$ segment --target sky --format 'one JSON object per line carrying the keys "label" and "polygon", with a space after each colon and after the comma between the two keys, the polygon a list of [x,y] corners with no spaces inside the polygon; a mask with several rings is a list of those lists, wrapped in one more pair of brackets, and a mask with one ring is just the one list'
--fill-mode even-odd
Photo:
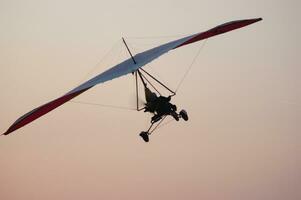
{"label": "sky", "polygon": [[[163,56],[145,67],[174,90],[199,49],[200,53],[172,102],[180,109],[184,108],[189,114],[189,121],[171,122],[152,134],[149,143],[144,143],[137,134],[148,128],[151,115],[140,112],[74,103],[70,102],[9,135],[0,137],[0,199],[10,200],[27,199],[109,199],[146,199],[267,200],[301,200],[301,159],[301,120],[300,39],[300,2],[296,0],[229,0],[224,2],[213,0],[202,0],[170,1],[162,0],[144,1],[140,0],[122,1],[80,1],[62,0],[42,1],[0,0],[0,132],[4,132],[20,116],[36,107],[62,95],[83,81],[129,57],[120,39],[124,36],[134,54],[165,41],[207,30],[217,25],[233,20],[262,17],[263,21],[198,43],[182,47]],[[128,108],[135,108],[134,78],[129,75],[98,86],[77,97],[75,101],[124,106]]]}

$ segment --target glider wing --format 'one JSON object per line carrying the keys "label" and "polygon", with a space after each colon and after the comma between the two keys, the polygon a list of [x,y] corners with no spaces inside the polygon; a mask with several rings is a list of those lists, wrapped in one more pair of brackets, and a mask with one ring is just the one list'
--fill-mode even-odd
{"label": "glider wing", "polygon": [[243,27],[262,20],[261,18],[251,19],[239,20],[226,23],[218,26],[207,31],[188,36],[165,44],[159,46],[135,55],[134,57],[137,63],[133,63],[132,59],[128,59],[118,64],[104,72],[85,82],[64,95],[39,107],[38,107],[27,113],[22,116],[15,121],[3,135],[7,135],[12,132],[22,127],[56,108],[72,99],[96,85],[130,73],[135,71],[145,65],[162,55],[173,49],[211,37]]}

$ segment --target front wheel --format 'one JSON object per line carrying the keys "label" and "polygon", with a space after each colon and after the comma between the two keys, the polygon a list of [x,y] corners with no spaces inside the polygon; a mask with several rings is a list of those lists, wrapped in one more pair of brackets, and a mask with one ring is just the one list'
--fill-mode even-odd
{"label": "front wheel", "polygon": [[144,131],[142,132],[138,135],[142,137],[142,138],[145,142],[149,142],[149,133]]}
{"label": "front wheel", "polygon": [[188,119],[188,115],[186,111],[185,110],[181,110],[179,114],[185,121],[188,121],[189,117]]}

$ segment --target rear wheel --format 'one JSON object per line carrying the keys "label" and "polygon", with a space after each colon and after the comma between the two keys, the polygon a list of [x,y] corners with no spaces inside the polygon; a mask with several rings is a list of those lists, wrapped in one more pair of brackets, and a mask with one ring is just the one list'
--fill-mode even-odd
{"label": "rear wheel", "polygon": [[188,119],[188,115],[186,111],[185,110],[181,110],[179,114],[185,121],[188,121],[189,117]]}

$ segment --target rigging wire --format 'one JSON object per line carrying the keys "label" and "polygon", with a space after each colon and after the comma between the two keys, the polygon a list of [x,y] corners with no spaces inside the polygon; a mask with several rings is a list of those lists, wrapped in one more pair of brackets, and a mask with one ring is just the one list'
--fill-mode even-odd
{"label": "rigging wire", "polygon": [[[118,109],[129,110],[135,110],[135,109],[127,107],[106,104],[94,103],[82,101],[71,101],[69,102],[80,104],[91,105],[105,107]],[[105,55],[105,56],[101,58],[101,59],[95,66],[92,70],[90,70],[85,77],[86,77],[94,71],[99,64],[103,62],[105,58],[109,56],[113,51],[114,49],[114,52],[117,47],[117,44],[121,45],[120,40],[118,40]],[[119,48],[119,52],[111,59],[110,64],[111,66],[115,61],[120,59],[121,55],[122,57],[124,53],[124,48]]]}
{"label": "rigging wire", "polygon": [[119,46],[119,50],[120,51],[116,52],[115,56],[112,56],[112,58],[109,64],[107,65],[112,66],[114,63],[115,65],[117,60],[118,61],[119,60],[122,55],[123,57],[124,51],[124,49],[122,45],[120,48]]}
{"label": "rigging wire", "polygon": [[158,76],[158,79],[162,81],[162,83],[163,81],[166,86],[167,84],[170,89],[170,87],[168,83],[165,79],[162,78],[162,75],[158,75],[160,74],[154,69],[154,67],[150,64],[147,65],[148,69],[149,69],[152,71],[152,75],[153,73],[157,78]]}
{"label": "rigging wire", "polygon": [[204,47],[207,41],[207,39],[206,39],[199,48],[197,53],[188,67],[180,81],[177,86],[175,92],[177,92],[178,91],[180,87],[183,83],[188,74],[192,68],[198,57],[201,51]]}
{"label": "rigging wire", "polygon": [[149,131],[149,135],[151,135],[159,126],[164,120],[166,117],[165,115],[161,120],[153,129],[154,130]]}
{"label": "rigging wire", "polygon": [[164,123],[162,123],[163,121],[166,117],[166,115],[163,120],[160,121],[157,125],[150,133],[151,135],[153,133],[155,129],[157,130],[169,124],[175,120],[173,118],[168,121]]}
{"label": "rigging wire", "polygon": [[130,45],[135,47],[135,49],[141,51],[146,49],[144,48],[150,48],[150,46],[152,46],[154,47],[159,45],[163,43],[169,42],[168,39],[170,39],[170,40],[178,38],[187,36],[187,34],[181,34],[177,35],[171,35],[153,36],[133,36],[125,37],[125,39],[135,41],[135,43]]}
{"label": "rigging wire", "polygon": [[130,36],[125,38],[130,39],[151,39],[166,38],[173,38],[187,36],[187,33],[186,35],[184,34],[180,34],[178,35],[170,35],[154,36]]}
{"label": "rigging wire", "polygon": [[125,110],[129,110],[136,111],[136,109],[123,106],[112,105],[106,104],[93,103],[89,102],[81,101],[70,101],[68,102],[79,104],[91,105],[96,106],[111,108]]}
{"label": "rigging wire", "polygon": [[[136,109],[123,106],[112,105],[106,104],[94,103],[82,101],[69,101],[72,103],[82,104],[89,105],[104,107],[117,109],[126,110],[136,110]],[[175,92],[177,92],[187,76],[193,65],[196,61],[201,51],[204,47],[207,40],[205,40],[203,44],[200,47],[197,53],[190,64],[185,73],[178,84],[176,88]],[[94,71],[97,66],[104,61],[104,60],[116,47],[119,42],[120,45],[120,40],[118,40],[106,54],[101,59],[95,66],[94,68],[89,71],[85,77],[85,78]],[[169,121],[162,124],[163,120],[158,124],[157,125],[152,132],[156,129],[158,129],[168,124],[173,121],[173,119]],[[115,56],[115,59],[120,57],[124,49],[122,47],[117,56]],[[143,39],[143,37],[140,37],[140,39]],[[168,37],[170,36],[165,36]]]}
{"label": "rigging wire", "polygon": [[100,59],[97,63],[97,64],[94,65],[93,68],[91,68],[79,82],[80,83],[86,79],[93,73],[91,72],[94,72],[99,65],[112,53],[119,44],[120,46],[121,41],[120,43],[121,39],[120,39],[116,41],[113,46],[112,45],[110,49],[106,51],[105,55],[101,58]]}
{"label": "rigging wire", "polygon": [[[200,53],[204,47],[207,41],[207,39],[206,39],[199,48],[197,52],[192,61],[186,70],[183,76],[180,80],[175,90],[176,94],[177,92],[182,85],[184,81],[188,75],[191,70],[197,59],[200,54]],[[173,36],[156,36],[154,37],[127,37],[127,39],[144,39],[161,38],[169,38]],[[158,76],[158,74],[152,67],[148,65],[151,70]],[[177,37],[177,35],[174,35],[174,37]],[[182,34],[181,36],[183,36]]]}
{"label": "rigging wire", "polygon": [[158,129],[163,127],[174,121],[173,117],[172,119],[171,119],[168,121],[162,124],[158,127]]}

